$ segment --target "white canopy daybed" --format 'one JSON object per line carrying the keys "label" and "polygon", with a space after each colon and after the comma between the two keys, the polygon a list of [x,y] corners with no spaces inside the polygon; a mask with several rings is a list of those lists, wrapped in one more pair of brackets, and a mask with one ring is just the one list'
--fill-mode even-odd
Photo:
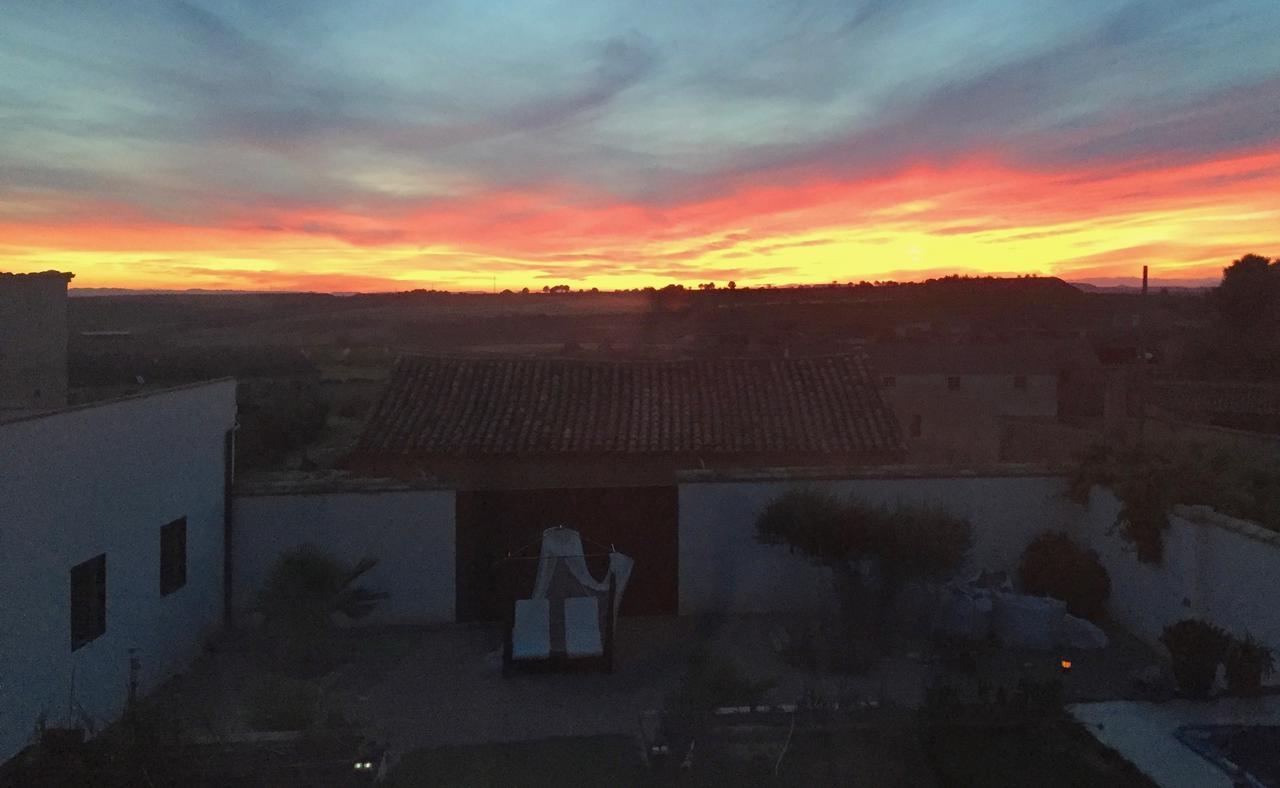
{"label": "white canopy daybed", "polygon": [[612,549],[608,549],[608,570],[604,580],[594,579],[588,568],[582,538],[577,531],[561,526],[543,531],[534,588],[530,598],[515,600],[506,633],[503,664],[504,675],[517,669],[538,670],[577,668],[596,668],[611,672],[613,661],[613,636],[619,606],[633,567],[632,559]]}

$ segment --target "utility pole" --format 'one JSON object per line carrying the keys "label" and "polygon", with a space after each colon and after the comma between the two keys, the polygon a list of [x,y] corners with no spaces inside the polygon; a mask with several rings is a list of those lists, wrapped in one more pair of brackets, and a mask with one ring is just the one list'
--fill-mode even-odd
{"label": "utility pole", "polygon": [[1138,345],[1137,352],[1139,368],[1138,373],[1139,398],[1138,405],[1139,422],[1138,427],[1138,447],[1140,451],[1144,446],[1147,411],[1148,387],[1147,327],[1148,319],[1147,309],[1148,295],[1148,266],[1143,264],[1140,302],[1138,312]]}

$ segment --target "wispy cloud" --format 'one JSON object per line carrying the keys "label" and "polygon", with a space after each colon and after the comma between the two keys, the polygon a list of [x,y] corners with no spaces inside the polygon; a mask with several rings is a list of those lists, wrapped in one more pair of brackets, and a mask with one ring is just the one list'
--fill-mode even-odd
{"label": "wispy cloud", "polygon": [[[1262,228],[1280,173],[1266,154],[1280,149],[1280,6],[1271,0],[1084,0],[1066,5],[1057,0],[744,2],[735,4],[522,2],[241,2],[130,0],[105,4],[64,1],[7,8],[0,41],[0,214],[7,246],[46,261],[63,252],[175,250],[188,257],[233,253],[301,266],[299,247],[361,277],[360,266],[396,266],[384,278],[462,280],[446,261],[463,259],[474,269],[631,281],[725,270],[828,280],[838,266],[919,271],[945,249],[966,258],[945,264],[982,270],[1020,253],[1041,255],[1015,269],[1066,270],[1102,253],[1116,266],[1151,244],[1178,265],[1199,264]],[[1115,234],[1109,242],[1092,236],[1086,220]],[[1221,242],[1203,242],[1206,221]],[[36,263],[9,253],[10,267]]]}

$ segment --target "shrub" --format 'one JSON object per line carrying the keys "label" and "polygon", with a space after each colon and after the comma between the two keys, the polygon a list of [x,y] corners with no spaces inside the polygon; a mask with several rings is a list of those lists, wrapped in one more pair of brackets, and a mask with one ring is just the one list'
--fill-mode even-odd
{"label": "shrub", "polygon": [[765,694],[776,685],[776,681],[771,679],[753,681],[742,673],[734,663],[711,658],[707,653],[699,652],[690,657],[688,670],[674,694],[669,697],[666,704],[669,711],[680,713],[705,713],[724,706],[754,706],[759,704]]}
{"label": "shrub", "polygon": [[356,584],[356,580],[376,564],[376,559],[366,558],[349,567],[314,547],[304,546],[285,553],[278,559],[258,599],[258,608],[264,619],[266,641],[280,668],[299,675],[319,675],[329,671],[339,658],[333,642],[332,625],[335,613],[355,619],[368,615],[387,594],[370,590]]}
{"label": "shrub", "polygon": [[237,391],[238,419],[241,425],[236,441],[237,463],[243,467],[267,467],[280,462],[290,453],[315,441],[321,434],[327,423],[329,408],[316,382],[297,380],[273,380],[239,384]]}
{"label": "shrub", "polygon": [[[885,608],[894,591],[913,579],[936,576],[955,570],[962,564],[972,543],[971,523],[937,508],[900,505],[892,509],[857,500],[844,500],[813,487],[789,490],[769,503],[756,520],[756,539],[762,544],[784,545],[831,570],[840,608],[841,641],[833,654],[837,668],[862,673],[878,659]],[[870,559],[879,571],[880,589],[870,588],[850,562],[855,559]]]}
{"label": "shrub", "polygon": [[1160,638],[1170,655],[1175,679],[1179,688],[1186,697],[1204,699],[1209,697],[1216,676],[1217,666],[1222,662],[1230,643],[1230,637],[1224,630],[1208,622],[1196,619],[1186,619],[1165,627]]}
{"label": "shrub", "polygon": [[810,488],[798,488],[786,492],[769,503],[756,521],[756,538],[760,543],[785,545],[819,563],[828,564],[843,563],[863,555],[881,558],[885,569],[895,579],[904,580],[939,575],[954,570],[962,564],[972,544],[972,527],[968,521],[952,516],[940,508],[908,505],[883,507],[856,500],[842,500],[831,494]]}
{"label": "shrub", "polygon": [[1273,674],[1275,669],[1274,654],[1270,648],[1254,639],[1251,635],[1246,635],[1244,639],[1235,639],[1231,644],[1226,656],[1225,671],[1228,688],[1233,694],[1244,695],[1255,694],[1260,688],[1263,679]]}
{"label": "shrub", "polygon": [[351,567],[346,565],[315,547],[303,546],[283,553],[275,564],[264,588],[259,595],[259,607],[268,623],[280,623],[292,629],[326,629],[334,613],[341,613],[352,618],[360,618],[370,613],[388,593],[374,592],[355,584],[356,580],[378,563],[375,558],[364,558]]}
{"label": "shrub", "polygon": [[1024,552],[1019,569],[1020,585],[1026,593],[1051,597],[1065,601],[1071,614],[1092,620],[1099,620],[1105,614],[1105,605],[1110,593],[1109,575],[1095,550],[1078,547],[1064,532],[1045,532],[1030,543]]}
{"label": "shrub", "polygon": [[1169,526],[1169,515],[1175,504],[1208,505],[1221,513],[1257,522],[1267,528],[1280,531],[1280,461],[1270,454],[1235,446],[1169,441],[1144,447],[1094,446],[1082,457],[1070,483],[1071,496],[1084,503],[1093,484],[1109,487],[1123,504],[1115,523],[1120,534],[1135,547],[1138,559],[1150,563],[1160,563],[1163,549],[1163,531]]}

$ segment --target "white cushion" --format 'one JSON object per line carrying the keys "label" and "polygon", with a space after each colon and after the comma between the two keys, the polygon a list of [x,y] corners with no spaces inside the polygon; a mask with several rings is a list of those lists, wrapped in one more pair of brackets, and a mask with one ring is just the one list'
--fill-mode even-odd
{"label": "white cushion", "polygon": [[517,660],[546,659],[550,657],[550,609],[548,599],[518,599],[515,604],[515,617],[512,638],[512,658]]}
{"label": "white cushion", "polygon": [[604,654],[600,625],[599,604],[596,596],[588,597],[570,597],[565,600],[565,638],[566,654],[571,657],[596,656]]}

